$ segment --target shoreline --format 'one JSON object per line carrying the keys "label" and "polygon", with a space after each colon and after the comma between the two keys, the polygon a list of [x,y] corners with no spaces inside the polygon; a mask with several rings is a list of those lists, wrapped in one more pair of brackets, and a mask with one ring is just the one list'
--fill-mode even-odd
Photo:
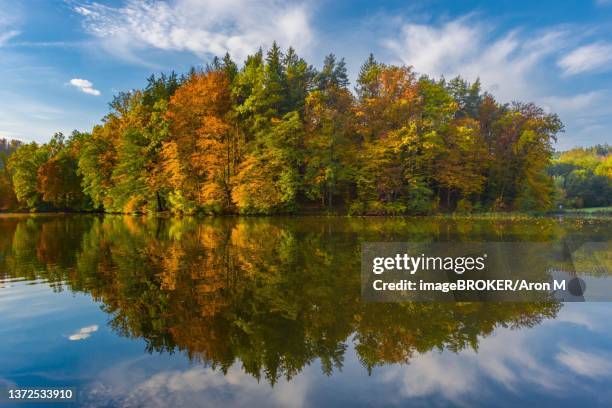
{"label": "shoreline", "polygon": [[0,211],[0,217],[11,216],[71,216],[86,215],[109,216],[151,217],[160,218],[302,218],[313,217],[336,218],[407,218],[424,219],[428,218],[435,219],[491,219],[510,220],[559,217],[582,218],[595,217],[612,218],[612,211],[607,209],[602,211],[575,211],[532,213],[515,212],[497,213],[456,213],[421,215],[358,215],[323,213],[266,214],[199,214],[185,215],[166,212],[158,213],[130,213],[79,211],[46,211],[38,212],[16,211]]}

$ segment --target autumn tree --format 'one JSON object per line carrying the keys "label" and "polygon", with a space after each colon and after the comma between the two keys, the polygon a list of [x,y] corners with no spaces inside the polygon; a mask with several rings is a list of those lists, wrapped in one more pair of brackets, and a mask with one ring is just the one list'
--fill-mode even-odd
{"label": "autumn tree", "polygon": [[461,210],[471,210],[473,195],[481,192],[484,186],[485,179],[486,151],[484,144],[481,139],[479,125],[477,121],[467,118],[454,120],[443,136],[443,150],[436,160],[434,177],[440,188],[446,192],[446,208],[452,209],[451,199],[459,200]]}
{"label": "autumn tree", "polygon": [[246,213],[267,213],[277,211],[293,211],[300,184],[300,178],[299,169],[302,158],[298,146],[303,138],[303,123],[297,111],[286,114],[281,120],[273,120],[262,146],[254,152],[246,155],[245,159],[238,169],[232,193],[232,198],[241,212]]}
{"label": "autumn tree", "polygon": [[540,210],[549,209],[552,203],[553,186],[552,179],[546,172],[553,153],[552,144],[556,139],[556,134],[562,130],[563,126],[557,115],[545,113],[542,109],[532,104],[516,104],[497,107],[496,119],[490,124],[493,137],[489,138],[491,161],[487,178],[486,191],[490,205],[495,209]]}
{"label": "autumn tree", "polygon": [[228,210],[232,206],[230,179],[234,169],[236,150],[235,131],[230,121],[231,107],[231,85],[228,75],[222,71],[209,71],[201,73],[194,73],[173,96],[170,100],[167,116],[170,123],[168,140],[163,147],[163,154],[167,161],[164,172],[169,176],[174,197],[180,195],[186,199],[213,212]]}
{"label": "autumn tree", "polygon": [[362,145],[360,160],[360,168],[356,177],[358,198],[352,207],[354,212],[395,213],[406,211],[409,191],[412,187],[406,181],[411,163],[407,158],[410,154],[410,145],[415,139],[419,104],[418,83],[415,75],[410,68],[404,67],[387,66],[377,63],[371,57],[362,67],[358,81],[358,103],[356,109],[356,126]]}

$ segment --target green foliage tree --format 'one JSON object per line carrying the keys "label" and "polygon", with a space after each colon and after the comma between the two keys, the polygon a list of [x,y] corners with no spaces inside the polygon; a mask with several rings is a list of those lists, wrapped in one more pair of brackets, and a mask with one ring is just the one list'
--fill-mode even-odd
{"label": "green foliage tree", "polygon": [[20,206],[31,209],[40,209],[44,201],[38,189],[38,171],[41,166],[46,163],[50,156],[49,149],[45,146],[41,146],[33,142],[28,144],[24,144],[12,154],[9,158],[7,167],[10,173],[15,194]]}
{"label": "green foliage tree", "polygon": [[304,188],[307,198],[315,200],[321,200],[321,205],[332,211],[334,203],[334,197],[340,195],[344,202],[348,201],[354,193],[354,167],[352,162],[357,153],[354,129],[353,112],[354,99],[348,88],[348,80],[344,60],[336,61],[334,54],[330,54],[325,59],[323,68],[314,79],[316,88],[311,91],[306,99],[306,111],[305,118],[306,124],[304,164]]}

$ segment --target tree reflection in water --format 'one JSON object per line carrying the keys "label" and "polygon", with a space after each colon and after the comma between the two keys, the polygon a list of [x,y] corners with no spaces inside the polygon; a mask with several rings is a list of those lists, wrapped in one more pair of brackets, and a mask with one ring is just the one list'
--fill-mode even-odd
{"label": "tree reflection in water", "polygon": [[[257,379],[264,378],[272,384],[282,377],[290,379],[318,358],[325,374],[342,368],[347,343],[352,342],[364,367],[369,370],[378,365],[409,362],[413,354],[435,349],[457,351],[467,348],[477,349],[479,338],[489,335],[498,327],[530,327],[555,316],[561,306],[557,303],[367,303],[360,300],[360,244],[366,241],[558,241],[571,231],[574,236],[607,240],[607,225],[549,219],[481,221],[467,219],[387,218],[364,219],[312,217],[290,218],[256,218],[168,219],[110,216],[0,217],[0,271],[7,277],[44,278],[57,288],[89,293],[111,317],[110,325],[121,336],[144,339],[148,352],[184,352],[193,360],[206,363],[225,372],[236,362]],[[549,268],[557,261],[550,259],[551,264],[536,267]]]}

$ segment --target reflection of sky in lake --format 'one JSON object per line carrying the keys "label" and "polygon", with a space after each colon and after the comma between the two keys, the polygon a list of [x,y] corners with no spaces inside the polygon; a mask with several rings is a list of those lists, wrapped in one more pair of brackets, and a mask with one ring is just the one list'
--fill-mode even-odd
{"label": "reflection of sky in lake", "polygon": [[[107,327],[107,316],[89,296],[67,292],[54,292],[45,284],[14,280],[4,282],[0,292],[0,336],[3,350],[0,354],[0,383],[36,386],[74,386],[87,395],[79,397],[83,406],[145,406],[149,407],[218,405],[233,406],[407,405],[514,406],[518,404],[568,406],[609,406],[612,395],[612,324],[609,317],[612,307],[609,303],[568,303],[563,306],[556,319],[547,319],[535,327],[515,330],[499,327],[492,335],[480,338],[477,352],[470,349],[458,353],[434,350],[414,356],[407,365],[395,364],[374,368],[370,376],[360,363],[349,339],[342,371],[326,376],[316,362],[303,368],[302,372],[289,381],[281,380],[272,387],[264,380],[259,381],[242,371],[240,362],[236,362],[226,374],[200,364],[190,363],[183,354],[146,354],[143,340],[119,337]],[[71,341],[71,336],[78,336],[80,341]]]}

